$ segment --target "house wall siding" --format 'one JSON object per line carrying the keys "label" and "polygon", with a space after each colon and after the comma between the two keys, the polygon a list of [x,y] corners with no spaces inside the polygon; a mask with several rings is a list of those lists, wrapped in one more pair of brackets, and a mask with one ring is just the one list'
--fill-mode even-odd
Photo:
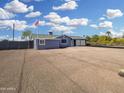
{"label": "house wall siding", "polygon": [[[57,39],[61,40],[60,41],[60,47],[64,48],[65,47],[70,47],[71,45],[71,38],[65,37],[58,37]],[[62,39],[66,39],[68,41],[66,43],[62,43],[62,41],[61,43]]]}
{"label": "house wall siding", "polygon": [[40,45],[39,40],[41,39],[35,39],[34,42],[34,49],[50,49],[59,48],[59,43],[60,41],[59,40],[51,39],[42,39],[40,40],[45,40],[45,45]]}

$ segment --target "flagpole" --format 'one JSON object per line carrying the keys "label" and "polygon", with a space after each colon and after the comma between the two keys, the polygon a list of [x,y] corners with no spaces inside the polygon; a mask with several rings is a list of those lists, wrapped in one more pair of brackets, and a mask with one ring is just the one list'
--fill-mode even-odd
{"label": "flagpole", "polygon": [[37,28],[37,39],[39,39],[39,32]]}
{"label": "flagpole", "polygon": [[13,40],[14,42],[15,32],[15,24],[13,24]]}
{"label": "flagpole", "polygon": [[37,21],[36,21],[34,25],[36,26],[37,38],[38,40],[39,36],[39,33],[38,28],[37,28],[39,24],[39,20]]}

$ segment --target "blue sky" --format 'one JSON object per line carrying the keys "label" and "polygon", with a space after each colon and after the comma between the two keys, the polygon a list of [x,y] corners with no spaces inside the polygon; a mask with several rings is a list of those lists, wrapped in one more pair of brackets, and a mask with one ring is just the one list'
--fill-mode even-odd
{"label": "blue sky", "polygon": [[[73,35],[80,35],[78,36],[86,35],[103,34],[107,31],[109,30],[112,32],[113,36],[120,36],[123,34],[124,30],[124,18],[123,14],[124,10],[124,0],[0,0],[0,34],[1,38],[5,36],[11,37],[12,35],[12,28],[11,24],[15,23],[16,27],[16,37],[20,36],[22,31],[24,31],[28,29],[32,30],[33,34],[34,32],[35,34],[38,29],[40,34],[46,34],[50,31],[53,31],[55,35],[56,34],[61,34],[62,32],[66,34]],[[38,26],[35,26],[34,23],[37,19],[39,22]]]}

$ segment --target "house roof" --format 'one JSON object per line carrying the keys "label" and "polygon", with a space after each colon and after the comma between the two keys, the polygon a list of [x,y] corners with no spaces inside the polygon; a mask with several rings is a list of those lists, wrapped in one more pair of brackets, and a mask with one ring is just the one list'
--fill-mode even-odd
{"label": "house roof", "polygon": [[66,35],[61,35],[56,37],[57,38],[64,38],[62,37],[72,38]]}
{"label": "house roof", "polygon": [[67,37],[73,39],[87,39],[85,37],[77,36],[72,36],[62,35],[55,38]]}
{"label": "house roof", "polygon": [[[53,39],[58,35],[50,35],[44,34],[40,34],[39,33],[38,38],[45,39]],[[38,35],[34,34],[33,33],[32,38],[36,39],[34,38],[37,38],[37,36]]]}
{"label": "house roof", "polygon": [[76,36],[69,36],[73,39],[86,39],[84,37]]}
{"label": "house roof", "polygon": [[[42,39],[53,39],[57,38],[66,37],[73,39],[87,39],[85,37],[77,36],[73,36],[61,35],[60,36],[56,35],[51,35],[43,34],[39,34],[39,36],[38,37]],[[37,38],[37,36],[38,35],[34,34],[33,33],[32,38],[36,39],[34,38]]]}

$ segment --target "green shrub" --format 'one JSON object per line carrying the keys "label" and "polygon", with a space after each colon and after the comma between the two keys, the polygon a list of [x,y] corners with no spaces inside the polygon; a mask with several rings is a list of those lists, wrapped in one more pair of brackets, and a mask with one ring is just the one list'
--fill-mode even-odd
{"label": "green shrub", "polygon": [[106,36],[101,36],[95,35],[91,37],[89,41],[90,45],[105,45],[118,46],[124,46],[124,38],[113,38]]}

